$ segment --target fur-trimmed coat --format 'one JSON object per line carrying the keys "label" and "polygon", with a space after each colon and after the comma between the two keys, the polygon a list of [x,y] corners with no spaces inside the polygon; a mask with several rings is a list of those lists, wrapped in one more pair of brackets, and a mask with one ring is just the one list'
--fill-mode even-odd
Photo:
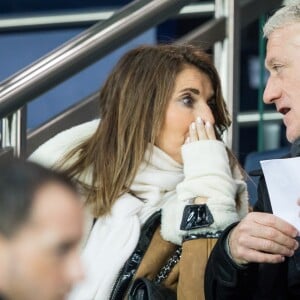
{"label": "fur-trimmed coat", "polygon": [[[99,282],[81,289],[87,293],[95,289],[87,299],[107,299],[119,271],[135,248],[138,242],[140,234],[140,229],[151,216],[158,211],[162,212],[160,230],[158,234],[163,242],[181,246],[186,235],[208,235],[213,236],[232,223],[240,220],[248,211],[248,200],[246,186],[237,166],[231,170],[225,146],[222,142],[213,140],[206,140],[192,143],[182,146],[183,166],[177,163],[165,153],[156,147],[146,152],[145,157],[147,162],[151,152],[149,164],[142,163],[131,187],[131,191],[136,198],[128,194],[124,195],[117,201],[112,210],[112,215],[97,219],[96,226],[92,227],[94,217],[88,212],[86,231],[83,254],[88,253],[86,260],[90,262],[90,269],[91,277],[99,278]],[[69,129],[59,134],[41,146],[31,155],[30,159],[46,166],[59,168],[59,162],[65,154],[94,133],[98,126],[100,120],[94,120]],[[110,243],[106,238],[109,233],[110,237],[114,232],[118,233],[116,222],[112,222],[114,215],[114,210],[118,222],[120,214],[124,215],[123,225],[118,225],[125,230],[125,224],[131,224],[132,229],[128,230],[128,249],[119,262],[115,261],[115,269],[111,268],[112,260],[107,268],[112,274],[103,274],[109,278],[105,284],[101,276],[101,270],[105,273],[106,263],[104,259],[98,258],[99,266],[96,270],[94,259],[88,258],[103,247],[103,253],[112,254],[114,250],[118,253],[124,253],[126,248],[116,244],[108,247],[105,243]],[[193,203],[193,197],[202,196],[208,199],[206,204],[212,217],[212,221],[209,226],[197,226],[188,230],[182,230],[184,209]],[[91,168],[79,178],[86,184],[91,183]],[[196,253],[188,258],[197,261],[202,259],[202,254]],[[187,242],[184,242],[182,256],[184,258],[189,251],[185,250]],[[239,197],[240,204],[237,208],[236,201]],[[203,255],[203,261],[206,262],[207,256]],[[103,229],[107,227],[107,234]],[[120,239],[117,235],[114,240]],[[82,299],[74,297],[73,299]]]}

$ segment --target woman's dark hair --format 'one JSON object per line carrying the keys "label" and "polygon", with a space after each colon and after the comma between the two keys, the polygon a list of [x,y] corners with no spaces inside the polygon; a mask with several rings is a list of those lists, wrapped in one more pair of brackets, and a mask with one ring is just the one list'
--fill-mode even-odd
{"label": "woman's dark hair", "polygon": [[141,163],[149,143],[154,145],[164,122],[166,112],[174,87],[177,75],[187,66],[194,66],[209,77],[214,91],[214,100],[211,108],[215,121],[217,138],[220,139],[221,134],[231,123],[227,109],[222,94],[219,76],[208,54],[199,48],[188,45],[159,45],[151,46],[147,45],[131,50],[122,57],[109,76],[100,92],[100,99],[101,122],[94,135],[69,153],[64,160],[66,174],[71,177],[80,178],[88,169],[92,167],[92,183],[86,187],[87,195],[87,203],[93,206],[95,217],[107,214],[118,197],[126,192],[130,192],[130,187]]}

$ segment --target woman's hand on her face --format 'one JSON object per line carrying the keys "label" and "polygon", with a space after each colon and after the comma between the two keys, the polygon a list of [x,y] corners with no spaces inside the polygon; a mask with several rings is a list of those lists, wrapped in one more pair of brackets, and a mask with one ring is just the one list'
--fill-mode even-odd
{"label": "woman's hand on her face", "polygon": [[[196,122],[194,122],[190,125],[189,130],[189,137],[186,142],[187,143],[193,142],[201,140],[215,140],[216,138],[214,128],[211,123],[207,121],[204,125],[204,123],[200,117],[197,117]],[[199,196],[195,198],[194,203],[197,204],[203,204],[207,202],[208,198]]]}
{"label": "woman's hand on her face", "polygon": [[204,123],[200,117],[197,117],[196,122],[194,122],[190,125],[189,130],[189,137],[188,142],[194,142],[200,140],[215,140],[216,138],[214,128],[210,122],[208,120],[204,125]]}

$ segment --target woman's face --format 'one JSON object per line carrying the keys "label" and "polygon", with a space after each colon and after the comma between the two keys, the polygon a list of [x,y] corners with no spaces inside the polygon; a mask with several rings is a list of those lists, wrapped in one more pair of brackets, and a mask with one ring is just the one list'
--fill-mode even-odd
{"label": "woman's face", "polygon": [[168,104],[165,118],[162,129],[158,138],[156,145],[170,156],[177,162],[182,163],[181,147],[189,135],[189,127],[192,122],[195,122],[196,118],[200,117],[204,123],[208,121],[214,126],[215,120],[209,105],[210,101],[214,101],[214,93],[211,82],[208,76],[192,65],[186,65],[186,67],[177,75],[173,92],[170,100]]}

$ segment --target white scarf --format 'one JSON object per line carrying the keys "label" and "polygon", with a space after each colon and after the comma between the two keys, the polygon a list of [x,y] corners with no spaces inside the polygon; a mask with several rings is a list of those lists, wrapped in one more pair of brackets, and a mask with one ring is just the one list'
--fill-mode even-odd
{"label": "white scarf", "polygon": [[153,147],[152,156],[148,150],[145,156],[146,162],[150,155],[149,163],[142,163],[132,186],[131,190],[138,198],[128,194],[124,195],[118,199],[113,207],[110,215],[98,219],[94,225],[86,245],[82,254],[82,258],[85,269],[86,276],[85,280],[76,287],[69,296],[69,300],[104,300],[109,299],[114,283],[120,270],[135,248],[139,239],[141,225],[156,211],[160,209],[169,200],[176,196],[176,185],[183,180],[183,171],[182,166],[176,162],[157,147]]}
{"label": "white scarf", "polygon": [[[229,168],[228,157],[224,145],[218,141],[209,140],[207,141],[200,141],[183,146],[184,167],[176,162],[160,149],[154,147],[151,156],[148,150],[145,155],[145,160],[150,157],[149,164],[142,163],[131,187],[131,192],[138,197],[126,194],[117,200],[110,215],[98,219],[92,230],[88,228],[90,234],[82,254],[86,271],[86,279],[71,293],[70,300],[104,300],[108,299],[119,271],[134,250],[140,235],[140,228],[149,217],[156,211],[162,208],[161,231],[162,237],[166,240],[180,245],[184,232],[179,229],[186,200],[200,195],[208,197],[207,204],[214,218],[214,223],[206,228],[198,228],[197,232],[212,232],[222,230],[233,222],[243,217],[248,212],[247,190],[238,168],[234,168],[233,174]],[[68,151],[93,134],[99,123],[99,119],[76,126],[57,135],[38,148],[29,159],[52,168]],[[242,205],[237,212],[235,201],[236,194],[238,194]],[[84,177],[87,184],[91,184],[91,173],[86,173]]]}

